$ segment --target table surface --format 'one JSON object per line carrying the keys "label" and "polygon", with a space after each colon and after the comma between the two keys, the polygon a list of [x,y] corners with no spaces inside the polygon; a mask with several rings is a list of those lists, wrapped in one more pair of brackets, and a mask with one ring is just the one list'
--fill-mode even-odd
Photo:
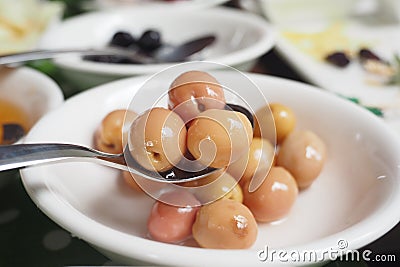
{"label": "table surface", "polygon": [[[38,209],[28,196],[21,182],[18,171],[0,172],[0,266],[120,266],[120,263],[113,262],[98,252],[84,241],[73,236],[53,222]],[[272,50],[261,57],[252,72],[266,74],[290,79],[305,82],[280,56],[276,51]],[[400,260],[400,224],[380,239],[362,249],[370,249],[374,255],[395,255],[398,264]],[[67,98],[87,88],[80,88],[78,84],[73,84],[64,77],[62,71],[56,67],[49,61],[39,61],[29,65],[44,72],[54,79],[63,90],[65,97]],[[376,266],[378,262],[341,262],[335,261],[326,266]],[[392,267],[400,265],[392,263]]]}

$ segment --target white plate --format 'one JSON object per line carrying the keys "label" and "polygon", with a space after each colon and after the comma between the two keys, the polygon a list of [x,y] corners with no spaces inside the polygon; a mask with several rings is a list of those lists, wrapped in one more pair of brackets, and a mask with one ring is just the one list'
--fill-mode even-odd
{"label": "white plate", "polygon": [[[314,250],[318,252],[337,250],[339,245],[347,244],[346,249],[357,249],[377,239],[398,223],[400,216],[398,205],[400,201],[400,146],[397,136],[377,117],[352,103],[310,86],[282,79],[248,73],[252,81],[259,86],[268,100],[281,102],[291,107],[298,118],[297,128],[312,130],[326,142],[328,151],[328,160],[319,178],[308,190],[301,192],[289,216],[279,223],[259,225],[258,239],[249,250],[213,250],[167,244],[152,241],[146,238],[146,222],[153,200],[145,196],[136,194],[123,184],[117,170],[89,163],[62,163],[45,166],[28,168],[21,171],[24,186],[32,199],[44,213],[74,235],[90,243],[117,262],[134,264],[136,259],[157,265],[186,266],[240,266],[267,265],[258,259],[259,251],[265,248],[300,252]],[[88,91],[67,100],[63,106],[40,121],[27,137],[26,142],[64,142],[91,145],[94,132],[104,115],[117,108],[126,108],[145,78],[139,77],[114,82]],[[213,72],[214,76],[223,84],[227,83],[241,89],[247,85],[234,72]],[[164,83],[167,87],[174,77]],[[282,263],[275,258],[274,264]],[[304,265],[310,262],[297,262]]]}
{"label": "white plate", "polygon": [[[174,7],[151,7],[131,8],[89,13],[66,20],[55,29],[44,36],[41,42],[41,47],[45,49],[94,47],[104,47],[110,40],[114,33],[120,30],[125,30],[137,36],[151,27],[161,32],[165,43],[174,44],[179,44],[197,37],[214,33],[217,41],[203,50],[193,59],[199,59],[216,62],[240,68],[251,68],[257,58],[271,49],[275,41],[275,32],[265,20],[250,13],[222,7],[203,10],[185,10],[173,8]],[[110,64],[85,61],[78,57],[69,56],[56,59],[56,63],[65,68],[86,73],[96,73],[100,76],[150,74],[161,70],[174,64]]]}
{"label": "white plate", "polygon": [[300,22],[288,24],[279,28],[280,33],[277,42],[277,49],[294,68],[308,81],[322,88],[344,96],[358,98],[362,105],[380,108],[384,111],[384,118],[387,123],[400,134],[400,85],[381,85],[375,84],[376,77],[367,73],[361,66],[357,60],[353,60],[346,68],[338,68],[322,60],[317,60],[312,56],[302,51],[292,42],[284,37],[281,33],[289,31],[291,32],[308,33],[317,32],[331,27],[335,23],[343,24],[343,35],[349,38],[352,47],[349,47],[352,52],[357,52],[358,49],[364,46],[369,48],[376,53],[382,58],[392,62],[396,53],[400,53],[400,24],[369,24],[359,19],[343,19],[338,22],[334,20],[327,19],[325,20]]}

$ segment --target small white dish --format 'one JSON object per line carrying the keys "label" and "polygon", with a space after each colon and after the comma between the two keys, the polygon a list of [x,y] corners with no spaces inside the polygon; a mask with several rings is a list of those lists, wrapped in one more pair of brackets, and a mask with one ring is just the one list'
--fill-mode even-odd
{"label": "small white dish", "polygon": [[28,122],[28,126],[31,127],[42,117],[47,113],[58,107],[63,103],[64,99],[63,93],[57,84],[47,76],[33,69],[25,67],[19,68],[8,68],[2,67],[0,70],[0,99],[13,104],[25,114],[27,115]]}
{"label": "small white dish", "polygon": [[[335,1],[301,0],[297,1],[287,0],[264,0],[257,2],[262,13],[275,27],[278,33],[277,35],[276,48],[282,55],[307,81],[320,87],[346,97],[358,99],[361,105],[381,109],[385,120],[392,128],[400,134],[400,102],[399,85],[387,84],[387,78],[369,73],[363,68],[357,56],[359,49],[368,48],[384,60],[391,63],[393,68],[399,72],[400,66],[395,60],[395,55],[400,56],[400,34],[399,21],[397,17],[399,1],[377,1],[371,0],[353,1]],[[350,64],[344,68],[339,68],[325,61],[324,57],[335,51],[344,51],[352,56]]]}
{"label": "small white dish", "polygon": [[[376,240],[400,221],[400,213],[398,207],[400,200],[400,145],[398,137],[377,117],[357,105],[311,86],[295,82],[263,75],[247,74],[270,102],[280,102],[292,108],[297,116],[297,127],[314,131],[327,145],[328,159],[320,176],[310,188],[300,193],[295,205],[287,218],[279,223],[269,224],[259,224],[258,238],[253,246],[246,250],[219,250],[167,244],[153,241],[147,238],[146,222],[154,199],[137,194],[122,184],[119,171],[90,163],[65,163],[21,169],[23,183],[28,193],[37,206],[54,221],[76,236],[86,241],[116,262],[132,265],[145,262],[154,265],[187,266],[257,266],[288,264],[276,258],[273,262],[259,260],[266,248],[276,251],[296,252],[315,251],[327,259],[329,251],[341,251],[355,250]],[[109,112],[118,108],[126,108],[137,91],[148,77],[136,77],[107,84],[80,94],[67,100],[64,105],[41,120],[28,135],[25,142],[66,142],[91,146],[93,139],[93,134],[103,117]],[[248,84],[234,72],[212,71],[213,75],[222,83],[243,90]],[[155,82],[152,86],[168,86],[175,76],[161,82]],[[259,103],[259,96],[245,95],[254,102]],[[307,261],[297,261],[296,265],[311,264]],[[262,106],[251,106],[256,110]],[[149,90],[149,98],[154,97]]]}
{"label": "small white dish", "polygon": [[[171,44],[180,44],[184,42],[204,35],[215,34],[216,40],[213,44],[201,51],[195,58],[224,64],[245,70],[250,69],[259,57],[271,49],[275,41],[275,31],[265,20],[251,13],[227,8],[220,7],[203,10],[184,10],[168,6],[164,7],[145,7],[117,9],[89,13],[71,18],[59,24],[57,28],[45,35],[41,41],[41,48],[46,49],[69,48],[102,47],[108,44],[114,33],[120,30],[125,30],[136,36],[140,36],[143,31],[152,28],[161,32],[164,42]],[[160,64],[112,64],[92,62],[83,60],[78,56],[69,56],[55,59],[56,64],[77,74],[82,79],[88,80],[87,75],[96,75],[100,78],[109,77],[116,77],[155,73],[173,64],[168,63]]]}

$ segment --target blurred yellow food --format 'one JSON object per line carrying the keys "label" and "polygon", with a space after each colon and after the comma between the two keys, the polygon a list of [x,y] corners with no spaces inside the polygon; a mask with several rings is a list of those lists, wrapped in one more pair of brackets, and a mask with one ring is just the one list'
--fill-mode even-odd
{"label": "blurred yellow food", "polygon": [[287,31],[282,32],[283,37],[287,39],[302,51],[318,60],[322,60],[330,53],[338,51],[342,51],[350,53],[354,50],[354,47],[358,46],[357,41],[346,35],[344,24],[340,23],[333,23],[325,29],[321,31],[315,32],[309,32]]}
{"label": "blurred yellow food", "polygon": [[58,2],[51,2],[36,0],[0,0],[0,54],[6,54],[30,49],[35,46],[40,36],[47,27],[54,19],[59,18],[63,10],[63,5]]}

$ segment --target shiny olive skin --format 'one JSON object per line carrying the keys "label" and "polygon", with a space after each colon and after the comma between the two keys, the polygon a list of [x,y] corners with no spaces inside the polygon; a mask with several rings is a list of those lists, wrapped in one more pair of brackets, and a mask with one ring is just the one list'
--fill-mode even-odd
{"label": "shiny olive skin", "polygon": [[225,98],[223,88],[215,78],[206,72],[200,71],[189,71],[182,74],[175,79],[170,86],[170,89],[168,93],[169,99],[168,108],[177,112],[186,123],[202,112],[209,109],[224,109],[225,105]]}
{"label": "shiny olive skin", "polygon": [[187,133],[185,125],[181,118],[175,113],[167,109],[156,107],[158,108],[153,108],[140,115],[132,124],[130,129],[129,146],[130,152],[133,158],[142,166],[147,169],[155,171],[165,171],[170,169],[180,161],[186,149],[186,133]]}
{"label": "shiny olive skin", "polygon": [[239,202],[229,199],[222,199],[201,207],[197,214],[196,219],[193,225],[192,232],[194,238],[199,245],[204,248],[219,249],[245,249],[251,247],[254,243],[257,237],[258,229],[256,221],[252,213],[246,206]]}
{"label": "shiny olive skin", "polygon": [[243,185],[248,181],[252,179],[257,170],[259,174],[262,170],[266,176],[270,168],[274,162],[275,153],[275,149],[270,142],[266,139],[254,137],[251,144],[247,154],[243,155],[240,159],[234,162],[228,166],[227,171],[229,173],[236,179],[239,180],[240,178],[239,184]]}
{"label": "shiny olive skin", "polygon": [[[159,198],[166,202],[157,201],[153,206],[147,224],[149,233],[152,239],[163,242],[170,243],[177,243],[183,241],[191,236],[192,232],[192,227],[200,204],[195,197],[186,191],[175,191],[166,193]],[[169,202],[176,203],[180,203],[180,206],[170,205]]]}
{"label": "shiny olive skin", "polygon": [[221,174],[213,175],[209,178],[201,179],[199,181],[202,186],[198,186],[194,191],[195,196],[200,200],[202,204],[207,204],[214,201],[222,198],[226,198],[234,200],[241,202],[243,201],[243,194],[240,187],[239,187],[237,182],[230,174],[225,171],[224,170]]}
{"label": "shiny olive skin", "polygon": [[253,192],[247,191],[248,185],[246,184],[243,189],[244,199],[244,203],[251,211],[258,222],[272,222],[284,218],[289,212],[297,199],[298,193],[298,188],[295,180],[291,174],[288,171],[281,167],[272,167],[261,185]]}
{"label": "shiny olive skin", "polygon": [[122,109],[118,109],[109,113],[104,117],[95,133],[94,142],[95,147],[100,150],[106,152],[116,154],[123,152],[123,130],[124,122],[128,123],[134,120],[138,115],[132,111]]}
{"label": "shiny olive skin", "polygon": [[234,200],[239,202],[243,202],[243,194],[241,188],[237,182],[224,168],[211,174],[204,178],[188,182],[180,183],[179,186],[188,187],[191,191],[202,204],[209,204],[209,203],[222,198],[226,198]]}
{"label": "shiny olive skin", "polygon": [[212,109],[203,112],[193,121],[188,130],[187,139],[187,145],[188,149],[193,156],[206,166],[210,166],[216,168],[223,168],[227,166],[231,163],[239,159],[243,154],[247,153],[252,140],[252,127],[246,116],[241,113],[232,111]]}
{"label": "shiny olive skin", "polygon": [[311,131],[295,131],[289,135],[281,145],[276,161],[277,165],[282,166],[292,173],[300,189],[303,189],[309,187],[319,175],[323,168],[326,158],[326,146],[322,140],[317,135]]}
{"label": "shiny olive skin", "polygon": [[[286,137],[289,134],[293,131],[296,125],[296,117],[292,109],[287,106],[280,103],[270,103],[268,107],[263,108],[256,113],[256,124],[254,134],[254,136],[258,137],[262,137],[267,139],[274,143],[275,139],[277,143],[281,143]],[[275,132],[273,132],[272,127],[275,127]]]}

